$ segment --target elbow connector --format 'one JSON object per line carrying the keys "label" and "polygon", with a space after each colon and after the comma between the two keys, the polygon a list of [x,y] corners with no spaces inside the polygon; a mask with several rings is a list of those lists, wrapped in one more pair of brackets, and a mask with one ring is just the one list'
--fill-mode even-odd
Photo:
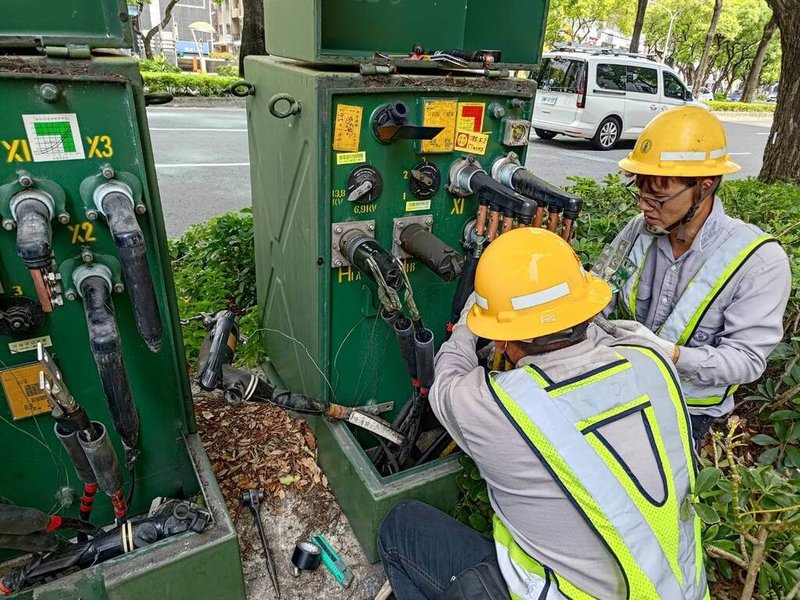
{"label": "elbow connector", "polygon": [[134,312],[137,329],[151,351],[157,352],[161,349],[163,327],[160,315],[152,278],[147,260],[144,236],[135,215],[135,204],[131,190],[127,185],[117,182],[109,182],[98,187],[94,193],[94,201],[97,208],[105,217],[117,248],[124,275],[125,282]]}
{"label": "elbow connector", "polygon": [[15,195],[10,202],[10,209],[17,228],[16,249],[18,255],[29,269],[37,269],[49,266],[52,260],[52,230],[51,223],[54,213],[54,201],[50,195],[40,190],[28,189]]}

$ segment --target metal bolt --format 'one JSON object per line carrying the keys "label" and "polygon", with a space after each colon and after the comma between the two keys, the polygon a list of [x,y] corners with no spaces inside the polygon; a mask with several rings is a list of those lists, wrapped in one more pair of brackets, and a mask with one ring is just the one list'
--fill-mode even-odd
{"label": "metal bolt", "polygon": [[334,259],[333,265],[334,267],[338,267],[342,266],[342,261],[338,259],[336,259],[335,261]]}
{"label": "metal bolt", "polygon": [[339,244],[338,243],[334,243],[333,245],[333,249],[338,251],[340,248]]}
{"label": "metal bolt", "polygon": [[124,284],[120,283],[116,283],[113,287],[113,291],[116,293],[121,293],[125,290]]}
{"label": "metal bolt", "polygon": [[23,174],[19,177],[18,181],[20,185],[26,188],[30,188],[33,184],[33,180],[29,174]]}
{"label": "metal bolt", "polygon": [[70,220],[70,216],[69,213],[63,212],[58,215],[58,219],[59,223],[64,224],[68,224]]}
{"label": "metal bolt", "polygon": [[81,253],[81,257],[82,261],[86,263],[90,263],[93,262],[93,254],[90,250],[86,249],[84,249]]}
{"label": "metal bolt", "polygon": [[340,234],[341,234],[343,230],[341,226],[336,226],[334,229],[335,233]]}
{"label": "metal bolt", "polygon": [[95,220],[99,217],[97,211],[93,210],[89,210],[86,214],[88,219],[91,220]]}
{"label": "metal bolt", "polygon": [[55,274],[56,273],[51,272],[47,273],[46,278],[47,281],[52,283],[57,281],[58,279]]}
{"label": "metal bolt", "polygon": [[110,179],[114,178],[115,174],[115,172],[113,168],[107,165],[102,167],[102,174],[106,179]]}
{"label": "metal bolt", "polygon": [[367,229],[370,231],[374,231],[375,229],[375,225],[373,224],[368,224]]}
{"label": "metal bolt", "polygon": [[475,161],[475,157],[473,156],[469,156],[468,155],[467,160],[470,164],[473,164]]}
{"label": "metal bolt", "polygon": [[18,322],[19,321],[14,321],[12,324],[12,328],[16,329],[20,329],[22,327],[22,323]]}
{"label": "metal bolt", "polygon": [[397,223],[397,227],[399,228],[403,228],[405,227],[405,223],[402,221],[398,221]]}
{"label": "metal bolt", "polygon": [[76,300],[77,296],[76,292],[73,290],[68,290],[66,293],[66,298],[71,301],[72,301]]}
{"label": "metal bolt", "polygon": [[7,219],[2,222],[3,229],[8,230],[6,231],[11,231],[15,229],[15,224],[13,220]]}
{"label": "metal bolt", "polygon": [[135,206],[135,210],[136,214],[141,215],[145,214],[147,210],[146,206],[143,204],[138,204]]}
{"label": "metal bolt", "polygon": [[57,295],[52,299],[52,303],[58,306],[62,306],[64,305],[64,301],[62,296],[61,295]]}
{"label": "metal bolt", "polygon": [[517,161],[519,159],[518,155],[514,152],[509,152],[508,157],[508,158],[513,161]]}
{"label": "metal bolt", "polygon": [[49,103],[53,103],[58,101],[61,97],[61,93],[58,87],[53,84],[49,83],[44,83],[39,88],[39,95],[45,102]]}
{"label": "metal bolt", "polygon": [[434,220],[430,217],[426,219],[425,222],[428,225],[432,225],[433,221]]}

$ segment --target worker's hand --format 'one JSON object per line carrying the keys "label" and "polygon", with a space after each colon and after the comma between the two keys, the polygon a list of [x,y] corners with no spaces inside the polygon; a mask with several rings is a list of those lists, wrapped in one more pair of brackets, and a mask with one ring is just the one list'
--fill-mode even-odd
{"label": "worker's hand", "polygon": [[660,350],[675,363],[678,359],[680,355],[679,348],[672,342],[663,339],[639,322],[631,320],[607,320],[601,317],[597,317],[594,322],[604,331],[613,337],[617,338],[630,337],[637,337],[646,341],[646,345],[656,348]]}

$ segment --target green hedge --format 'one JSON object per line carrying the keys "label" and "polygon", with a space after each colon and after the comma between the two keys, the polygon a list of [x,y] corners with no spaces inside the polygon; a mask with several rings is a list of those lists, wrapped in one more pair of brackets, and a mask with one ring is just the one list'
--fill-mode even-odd
{"label": "green hedge", "polygon": [[177,96],[196,96],[213,97],[230,95],[229,87],[240,78],[237,77],[223,76],[210,74],[175,73],[153,72],[141,72],[147,92],[167,92]]}
{"label": "green hedge", "polygon": [[714,111],[741,112],[753,112],[774,113],[776,105],[775,103],[768,104],[766,103],[749,103],[737,102],[715,101],[704,102]]}

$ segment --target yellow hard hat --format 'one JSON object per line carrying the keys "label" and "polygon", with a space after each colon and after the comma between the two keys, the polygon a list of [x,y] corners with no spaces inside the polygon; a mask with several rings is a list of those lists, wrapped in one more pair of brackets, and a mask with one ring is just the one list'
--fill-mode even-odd
{"label": "yellow hard hat", "polygon": [[618,163],[622,170],[632,174],[677,177],[710,177],[733,173],[740,170],[740,166],[730,160],[724,127],[717,117],[710,111],[698,106],[683,106],[669,109],[655,117],[642,131],[632,152]]}
{"label": "yellow hard hat", "polygon": [[486,248],[478,263],[475,278],[476,302],[467,315],[467,325],[475,335],[492,340],[504,341],[525,340],[541,337],[569,329],[594,317],[609,303],[612,293],[607,282],[585,272],[577,256],[569,244],[557,235],[544,229],[526,227],[512,230],[501,235]]}

